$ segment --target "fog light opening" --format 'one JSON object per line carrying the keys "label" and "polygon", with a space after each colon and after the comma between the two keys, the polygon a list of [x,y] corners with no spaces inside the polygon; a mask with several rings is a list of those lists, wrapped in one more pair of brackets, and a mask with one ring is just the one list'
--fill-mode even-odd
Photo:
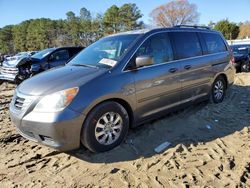
{"label": "fog light opening", "polygon": [[42,141],[49,142],[54,142],[54,141],[51,137],[42,135],[39,135]]}

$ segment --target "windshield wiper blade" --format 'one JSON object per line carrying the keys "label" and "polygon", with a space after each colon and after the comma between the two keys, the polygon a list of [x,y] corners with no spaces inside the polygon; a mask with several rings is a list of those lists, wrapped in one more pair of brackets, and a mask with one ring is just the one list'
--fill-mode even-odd
{"label": "windshield wiper blade", "polygon": [[99,69],[97,68],[99,67],[90,65],[84,64],[72,64],[72,66],[80,66],[85,67],[96,68]]}

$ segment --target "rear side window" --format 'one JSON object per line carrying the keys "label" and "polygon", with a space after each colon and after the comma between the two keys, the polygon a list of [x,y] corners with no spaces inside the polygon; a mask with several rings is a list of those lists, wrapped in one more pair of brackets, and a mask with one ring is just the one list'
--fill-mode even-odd
{"label": "rear side window", "polygon": [[173,40],[175,48],[176,58],[177,59],[181,59],[193,57],[202,55],[202,50],[197,34],[194,32],[173,32],[172,35]]}
{"label": "rear side window", "polygon": [[217,53],[227,51],[225,44],[223,40],[220,35],[212,33],[201,33],[201,34],[203,37],[205,41],[207,47],[208,53],[209,54]]}

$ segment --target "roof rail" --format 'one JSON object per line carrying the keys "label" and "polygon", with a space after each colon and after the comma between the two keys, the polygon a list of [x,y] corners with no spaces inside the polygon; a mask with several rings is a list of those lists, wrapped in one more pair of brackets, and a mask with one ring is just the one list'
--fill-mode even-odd
{"label": "roof rail", "polygon": [[176,28],[183,28],[181,27],[186,28],[197,28],[198,30],[198,28],[202,29],[206,29],[211,30],[211,28],[206,26],[190,25],[177,25],[173,27]]}

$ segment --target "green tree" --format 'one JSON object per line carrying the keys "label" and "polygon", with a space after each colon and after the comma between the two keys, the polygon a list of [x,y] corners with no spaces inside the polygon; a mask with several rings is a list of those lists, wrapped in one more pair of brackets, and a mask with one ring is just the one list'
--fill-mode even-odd
{"label": "green tree", "polygon": [[229,40],[236,39],[238,37],[239,31],[239,26],[236,24],[232,22],[231,21],[230,23],[228,19],[225,19],[220,21],[215,24],[214,29],[220,31],[224,36],[227,40]]}
{"label": "green tree", "polygon": [[30,21],[25,21],[13,27],[13,35],[14,51],[16,52],[21,51],[25,51],[27,50],[26,45],[26,40],[27,30],[30,23]]}
{"label": "green tree", "polygon": [[87,20],[91,21],[91,14],[89,10],[88,10],[84,7],[80,9],[80,19],[83,20]]}
{"label": "green tree", "polygon": [[52,20],[43,18],[41,19],[32,20],[29,25],[27,30],[26,41],[26,48],[29,50],[38,50],[42,49],[47,48],[53,45],[53,40],[55,33],[54,23]]}
{"label": "green tree", "polygon": [[98,13],[95,17],[95,18],[92,19],[91,30],[92,34],[91,37],[91,41],[93,42],[99,39],[104,36],[104,31],[105,29],[103,21],[103,15],[99,14]]}
{"label": "green tree", "polygon": [[138,21],[142,16],[142,15],[138,7],[134,4],[129,3],[121,6],[120,8],[115,5],[111,6],[104,14],[103,21],[105,28],[105,33],[108,34],[116,33],[121,31],[125,31],[137,29],[142,27],[143,26],[143,22],[138,22]]}
{"label": "green tree", "polygon": [[84,7],[80,9],[80,33],[79,37],[80,39],[79,41],[82,46],[87,46],[92,42],[91,38],[92,34],[92,17],[90,11]]}
{"label": "green tree", "polygon": [[62,20],[58,20],[54,21],[55,32],[53,36],[53,40],[52,44],[53,48],[55,46],[61,47],[59,46],[67,46],[71,45],[71,40],[70,40],[71,38],[69,34],[67,29],[67,25],[66,21],[61,19]]}
{"label": "green tree", "polygon": [[66,26],[69,33],[69,37],[67,38],[70,38],[72,45],[79,45],[80,42],[79,41],[80,25],[80,21],[78,17],[71,11],[66,13],[67,19],[66,21],[67,25],[68,26]]}
{"label": "green tree", "polygon": [[3,27],[0,31],[0,53],[6,54],[11,53],[15,52],[14,51],[13,42],[13,37],[12,32],[13,26],[11,25],[10,25]]}
{"label": "green tree", "polygon": [[137,4],[125,4],[119,8],[119,15],[121,26],[121,30],[125,30],[123,31],[129,30],[133,30],[141,27],[142,26],[142,22],[138,22],[138,18],[139,20],[142,16],[141,12],[137,6],[135,5]]}
{"label": "green tree", "polygon": [[103,20],[105,28],[105,33],[109,34],[118,32],[119,30],[120,32],[119,24],[120,26],[119,9],[116,5],[114,5],[112,6],[108,9],[107,10],[104,14]]}
{"label": "green tree", "polygon": [[80,9],[79,15],[75,15],[75,13],[71,11],[66,13],[67,19],[53,20],[45,18],[28,20],[13,26],[7,26],[3,28],[0,28],[0,53],[11,53],[30,50],[41,50],[48,47],[65,46],[79,46],[77,45],[87,46],[107,34],[136,29],[144,26],[142,21],[138,21],[142,15],[136,4],[123,4],[120,8],[114,5],[109,8],[104,14],[91,15],[90,11],[84,7]]}

